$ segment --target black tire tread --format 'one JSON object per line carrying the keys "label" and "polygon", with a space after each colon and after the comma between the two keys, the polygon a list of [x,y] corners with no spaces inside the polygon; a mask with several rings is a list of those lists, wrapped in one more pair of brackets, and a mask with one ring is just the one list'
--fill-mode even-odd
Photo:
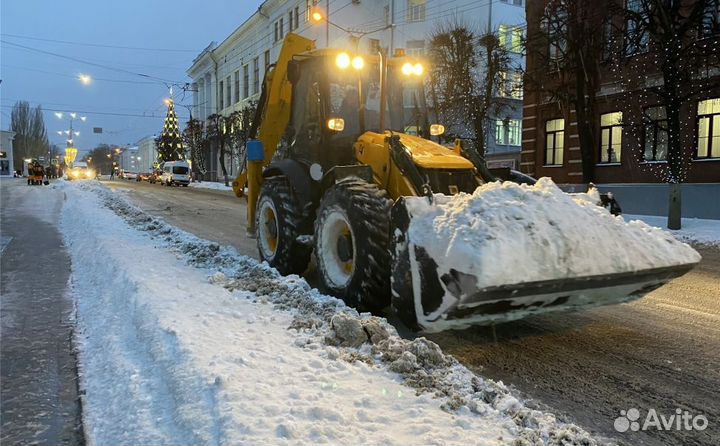
{"label": "black tire tread", "polygon": [[[283,215],[277,215],[278,220],[285,228],[279,226],[278,243],[278,251],[273,260],[267,262],[283,275],[294,274],[301,274],[307,269],[310,259],[312,248],[297,241],[300,231],[301,224],[304,219],[303,213],[293,195],[287,178],[283,176],[277,176],[266,179],[263,184],[260,197],[267,193],[274,202],[279,214],[281,210]],[[258,245],[261,260],[268,260],[263,257]]]}
{"label": "black tire tread", "polygon": [[[346,212],[356,239],[356,273],[346,288],[342,290],[332,289],[324,279],[322,269],[319,273],[321,288],[325,291],[343,299],[347,304],[355,307],[362,311],[377,311],[387,306],[390,302],[390,273],[391,257],[389,237],[390,215],[391,202],[386,192],[373,183],[369,183],[357,177],[348,177],[340,180],[325,193],[319,208],[315,231],[316,247],[320,244],[319,227],[323,219],[323,210],[333,206],[339,206]],[[321,269],[320,261],[317,268]]]}

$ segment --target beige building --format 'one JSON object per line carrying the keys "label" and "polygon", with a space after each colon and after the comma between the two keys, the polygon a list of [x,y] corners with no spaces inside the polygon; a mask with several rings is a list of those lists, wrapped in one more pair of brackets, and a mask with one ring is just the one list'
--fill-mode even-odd
{"label": "beige building", "polygon": [[15,136],[15,133],[11,131],[0,131],[0,176],[13,176],[14,167],[13,146],[13,140]]}

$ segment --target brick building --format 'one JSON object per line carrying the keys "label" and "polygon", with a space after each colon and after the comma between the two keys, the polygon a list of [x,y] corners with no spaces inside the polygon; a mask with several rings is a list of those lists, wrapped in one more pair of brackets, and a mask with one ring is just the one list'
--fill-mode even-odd
{"label": "brick building", "polygon": [[[661,104],[648,105],[639,100],[636,92],[625,91],[607,62],[597,61],[583,61],[589,64],[599,64],[599,86],[594,116],[590,117],[596,146],[593,155],[595,182],[600,184],[631,183],[661,183],[663,178],[658,173],[667,161],[667,131],[660,126],[647,126],[631,132],[628,123],[660,122],[664,119],[665,111]],[[525,83],[521,170],[536,177],[550,176],[559,184],[576,184],[584,182],[575,108],[550,99],[549,91],[559,78],[559,73],[549,63],[553,49],[551,44],[536,51],[528,50],[526,63],[528,73],[541,73],[539,81]],[[685,181],[689,183],[720,183],[720,70],[716,67],[710,71],[709,80],[711,89],[686,102],[681,111],[681,119],[691,124],[681,128],[681,139],[691,161]],[[528,42],[547,42],[547,21],[542,20],[548,0],[527,1],[526,12],[528,31]],[[711,33],[717,38],[719,8],[716,3],[707,9],[705,18],[711,25]],[[604,28],[607,23],[609,10],[601,14],[592,14],[598,21],[592,26],[605,38]],[[646,83],[662,82],[662,77],[657,73],[642,73]],[[630,57],[640,57],[653,50],[653,43],[645,39],[643,50]],[[588,0],[577,0],[581,4],[586,3],[589,8],[597,8],[596,4]],[[609,18],[623,27],[623,17]]]}

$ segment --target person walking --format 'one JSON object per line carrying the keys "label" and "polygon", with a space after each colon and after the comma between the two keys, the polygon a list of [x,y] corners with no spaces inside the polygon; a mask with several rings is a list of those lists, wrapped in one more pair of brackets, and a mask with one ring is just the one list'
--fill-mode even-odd
{"label": "person walking", "polygon": [[114,170],[111,166],[110,173],[110,180],[113,180],[114,178]]}

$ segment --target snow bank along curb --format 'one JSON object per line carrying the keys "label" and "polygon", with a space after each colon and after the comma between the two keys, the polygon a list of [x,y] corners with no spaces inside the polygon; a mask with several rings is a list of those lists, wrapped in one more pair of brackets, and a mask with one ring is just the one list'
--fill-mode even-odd
{"label": "snow bank along curb", "polygon": [[[671,233],[680,240],[695,245],[712,248],[720,248],[720,220],[715,220],[691,218],[682,218],[682,228],[679,230],[674,230],[662,229]],[[660,216],[632,215],[624,214],[624,218],[628,221],[635,220],[641,221],[651,226],[659,228],[667,228],[667,217]]]}
{"label": "snow bank along curb", "polygon": [[[188,263],[209,275],[209,286],[222,286],[227,289],[245,291],[258,300],[272,303],[276,309],[291,311],[294,316],[288,328],[297,331],[296,345],[301,348],[317,348],[318,342],[327,346],[330,358],[351,362],[360,362],[388,369],[398,374],[406,385],[414,389],[416,394],[432,394],[445,411],[462,414],[473,414],[505,420],[507,428],[515,438],[510,445],[558,444],[596,445],[601,443],[579,427],[558,421],[553,415],[529,408],[504,385],[476,376],[451,357],[444,354],[437,345],[422,338],[407,340],[400,338],[393,327],[383,319],[365,314],[360,315],[337,299],[322,295],[297,276],[283,277],[266,265],[236,253],[233,249],[199,239],[146,214],[103,186],[88,182],[69,186],[67,193],[80,193],[75,188],[95,193],[103,204],[134,228],[145,233],[165,247],[175,251]],[[117,306],[114,311],[132,311],[138,330],[148,332],[137,334],[153,340],[153,344],[144,346],[149,356],[161,360],[177,355],[182,359],[182,352],[174,348],[172,333],[158,333],[151,315],[134,310],[131,302],[113,302],[106,303]],[[214,396],[208,393],[208,385],[186,376],[181,385],[193,389],[199,401],[186,403],[201,405]],[[107,284],[113,287],[121,287],[130,282],[120,273]],[[183,439],[197,431],[190,421],[186,428],[191,432],[178,436]],[[215,443],[218,436],[198,438],[201,443]],[[168,385],[160,376],[156,376],[157,386]],[[136,290],[126,290],[130,300]],[[159,352],[153,345],[164,346]],[[117,375],[116,379],[129,379]],[[148,373],[158,373],[155,368]]]}

